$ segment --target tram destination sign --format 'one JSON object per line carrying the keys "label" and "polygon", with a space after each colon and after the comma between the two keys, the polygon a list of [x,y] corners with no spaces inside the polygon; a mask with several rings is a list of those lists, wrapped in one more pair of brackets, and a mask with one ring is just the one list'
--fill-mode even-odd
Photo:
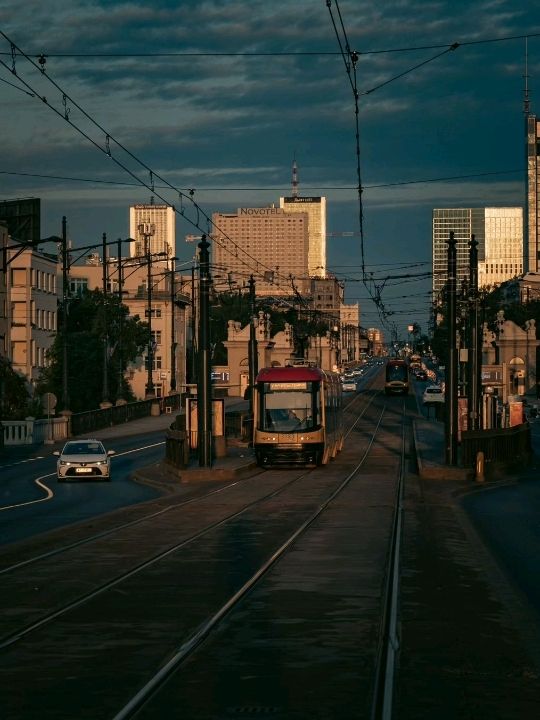
{"label": "tram destination sign", "polygon": [[307,390],[307,382],[270,382],[269,387],[270,391],[286,391],[303,390]]}

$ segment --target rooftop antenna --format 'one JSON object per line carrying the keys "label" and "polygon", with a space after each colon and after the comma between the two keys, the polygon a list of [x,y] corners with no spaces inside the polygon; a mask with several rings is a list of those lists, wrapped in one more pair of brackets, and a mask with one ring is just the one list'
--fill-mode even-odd
{"label": "rooftop antenna", "polygon": [[525,41],[525,72],[524,76],[525,81],[524,96],[524,113],[527,118],[530,114],[530,102],[528,84],[529,75],[528,74],[528,39],[526,36]]}
{"label": "rooftop antenna", "polygon": [[292,197],[298,197],[298,181],[297,166],[296,161],[297,160],[293,159],[292,172]]}

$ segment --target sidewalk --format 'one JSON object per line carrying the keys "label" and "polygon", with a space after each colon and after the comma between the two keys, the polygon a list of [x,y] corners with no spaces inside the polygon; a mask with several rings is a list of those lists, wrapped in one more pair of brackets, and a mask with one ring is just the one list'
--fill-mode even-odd
{"label": "sidewalk", "polygon": [[443,480],[462,480],[471,479],[473,473],[469,468],[452,467],[446,465],[445,431],[444,422],[419,418],[413,421],[413,436],[419,475],[424,479]]}

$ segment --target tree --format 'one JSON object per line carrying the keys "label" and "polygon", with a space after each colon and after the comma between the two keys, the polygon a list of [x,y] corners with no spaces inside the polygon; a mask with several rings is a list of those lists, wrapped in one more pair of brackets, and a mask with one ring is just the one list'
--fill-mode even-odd
{"label": "tree", "polygon": [[9,360],[0,355],[0,418],[6,420],[20,420],[35,412],[28,387],[25,378],[14,371]]}
{"label": "tree", "polygon": [[[103,398],[103,386],[105,353],[104,345],[107,341],[107,379],[110,399],[121,397],[129,401],[135,400],[127,381],[119,382],[120,374],[124,374],[127,364],[142,354],[150,339],[148,323],[140,321],[138,316],[130,317],[128,308],[120,303],[116,295],[105,295],[99,290],[85,292],[81,297],[69,301],[67,309],[67,354],[69,409],[76,413],[97,408]],[[60,400],[62,396],[63,380],[63,326],[60,322],[59,331],[48,354],[52,364],[43,371],[38,384],[39,392],[53,392]],[[65,314],[61,311],[59,315],[61,322]]]}

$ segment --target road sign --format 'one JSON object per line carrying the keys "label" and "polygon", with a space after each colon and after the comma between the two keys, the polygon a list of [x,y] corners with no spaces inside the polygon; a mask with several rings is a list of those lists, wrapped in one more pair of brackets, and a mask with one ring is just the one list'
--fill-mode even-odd
{"label": "road sign", "polygon": [[57,397],[52,393],[45,393],[42,397],[42,405],[49,415],[52,410],[54,410],[57,404]]}

